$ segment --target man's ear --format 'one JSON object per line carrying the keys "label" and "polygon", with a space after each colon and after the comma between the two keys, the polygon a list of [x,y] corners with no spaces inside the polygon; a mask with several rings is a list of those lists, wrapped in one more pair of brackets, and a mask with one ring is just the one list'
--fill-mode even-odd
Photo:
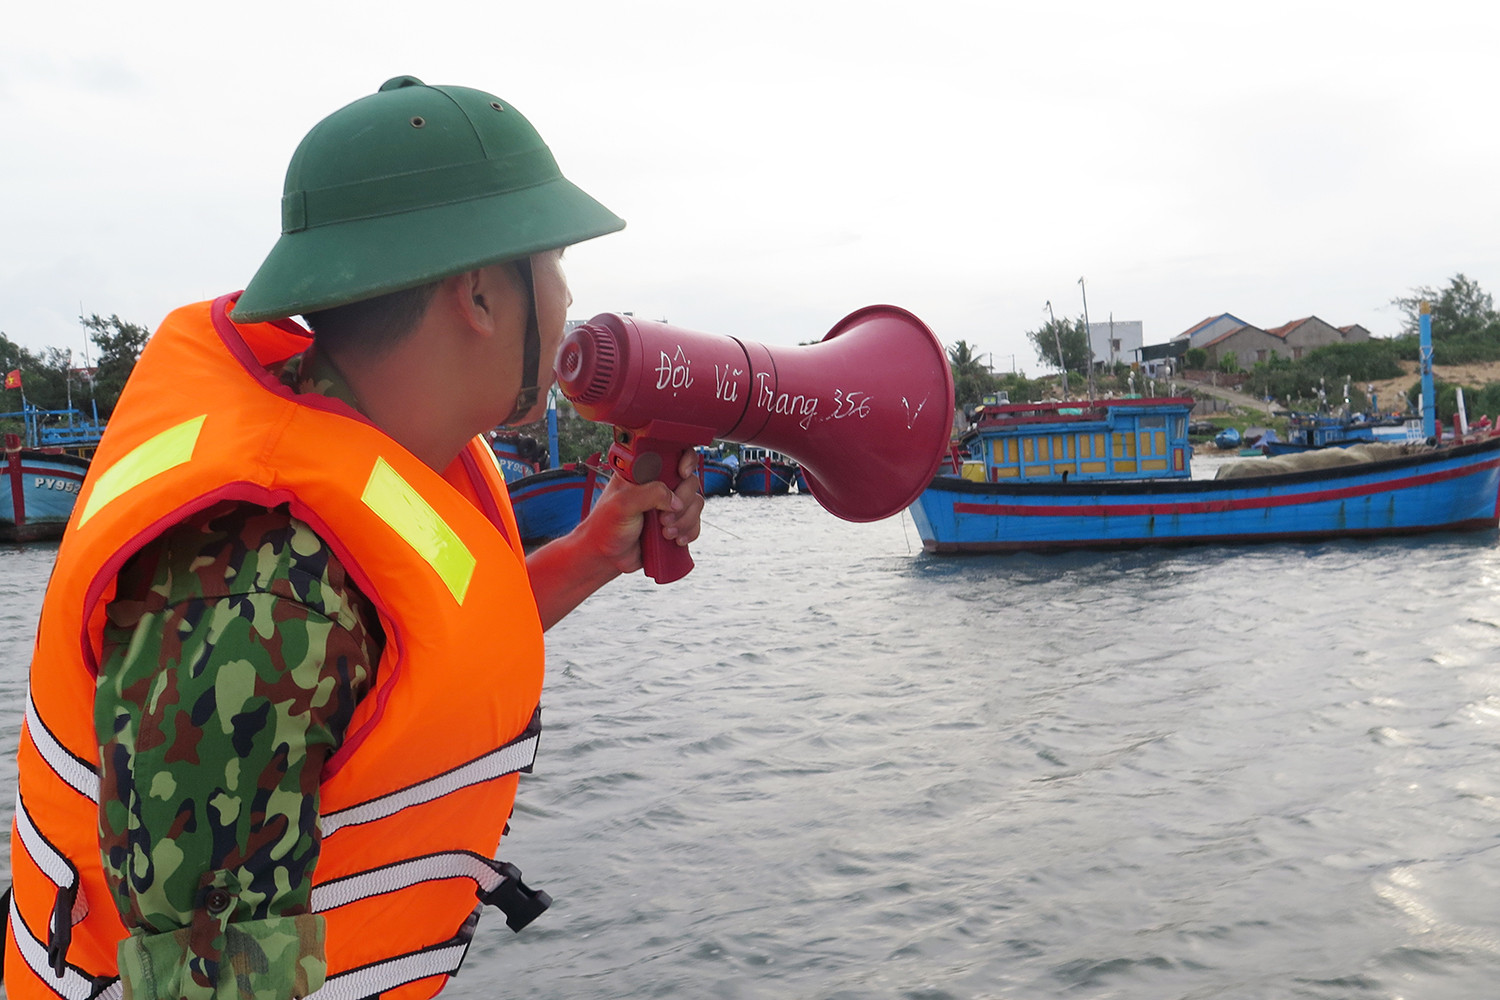
{"label": "man's ear", "polygon": [[495,325],[493,291],[485,287],[484,273],[478,269],[453,276],[443,281],[443,292],[449,299],[452,307],[465,324],[478,332],[491,333]]}

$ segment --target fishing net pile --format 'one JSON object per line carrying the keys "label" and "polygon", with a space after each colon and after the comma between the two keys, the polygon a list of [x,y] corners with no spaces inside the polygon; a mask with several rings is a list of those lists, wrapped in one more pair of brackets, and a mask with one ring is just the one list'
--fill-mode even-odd
{"label": "fishing net pile", "polygon": [[1424,444],[1371,442],[1345,447],[1331,447],[1284,455],[1227,463],[1219,468],[1215,476],[1216,480],[1247,478],[1307,471],[1376,462],[1418,453],[1430,449]]}

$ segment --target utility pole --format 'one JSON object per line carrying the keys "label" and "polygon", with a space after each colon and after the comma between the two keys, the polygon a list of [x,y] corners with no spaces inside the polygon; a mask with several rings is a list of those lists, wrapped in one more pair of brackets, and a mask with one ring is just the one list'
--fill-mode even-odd
{"label": "utility pole", "polygon": [[1051,305],[1050,300],[1046,300],[1045,307],[1051,318],[1051,326],[1058,355],[1059,364],[1062,374],[1062,388],[1064,400],[1068,397],[1068,383],[1066,366],[1056,322]]}
{"label": "utility pole", "polygon": [[1093,357],[1092,332],[1088,317],[1085,280],[1082,276],[1077,280],[1082,290],[1084,318],[1088,356],[1088,380],[1089,398],[1092,403],[1095,396],[1095,387]]}

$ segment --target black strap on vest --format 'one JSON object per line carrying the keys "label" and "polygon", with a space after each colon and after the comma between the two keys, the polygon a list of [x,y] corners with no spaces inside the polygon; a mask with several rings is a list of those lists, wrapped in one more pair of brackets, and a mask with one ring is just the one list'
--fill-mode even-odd
{"label": "black strap on vest", "polygon": [[47,946],[47,955],[50,966],[57,977],[61,979],[67,966],[66,957],[71,944],[72,922],[72,910],[77,898],[77,881],[67,886],[59,886],[56,893]]}
{"label": "black strap on vest", "polygon": [[0,905],[4,910],[4,914],[0,918],[0,943],[0,983],[4,982],[4,959],[9,937],[9,916],[12,887],[8,885],[2,897],[0,895]]}
{"label": "black strap on vest", "polygon": [[528,318],[523,351],[522,384],[516,398],[513,411],[501,424],[510,425],[518,421],[535,406],[539,393],[540,355],[540,333],[533,275],[530,258],[524,258],[515,262],[525,285],[528,303]]}

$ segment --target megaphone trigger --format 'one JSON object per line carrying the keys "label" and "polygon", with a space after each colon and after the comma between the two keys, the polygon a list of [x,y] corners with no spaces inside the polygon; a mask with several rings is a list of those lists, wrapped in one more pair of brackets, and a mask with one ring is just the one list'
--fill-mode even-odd
{"label": "megaphone trigger", "polygon": [[[672,489],[680,483],[677,467],[684,450],[719,439],[768,447],[800,463],[811,490],[825,509],[846,520],[873,521],[895,514],[913,502],[930,481],[947,450],[953,411],[953,381],[945,352],[933,332],[911,313],[893,306],[878,305],[861,308],[840,321],[818,345],[783,348],[687,330],[618,314],[600,314],[566,334],[556,364],[559,388],[583,417],[617,427],[609,461],[612,469],[633,482],[663,481]],[[641,537],[647,574],[661,583],[679,578],[693,566],[685,548],[664,540],[653,517]]]}

